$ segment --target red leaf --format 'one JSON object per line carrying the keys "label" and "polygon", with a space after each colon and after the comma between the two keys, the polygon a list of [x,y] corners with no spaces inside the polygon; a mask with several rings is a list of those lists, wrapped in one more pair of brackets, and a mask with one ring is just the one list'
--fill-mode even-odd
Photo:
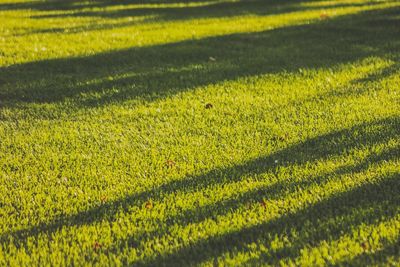
{"label": "red leaf", "polygon": [[265,208],[267,207],[267,203],[263,200],[261,202],[260,200],[260,205]]}
{"label": "red leaf", "polygon": [[96,241],[94,244],[94,250],[96,251],[100,249],[101,249],[102,245]]}

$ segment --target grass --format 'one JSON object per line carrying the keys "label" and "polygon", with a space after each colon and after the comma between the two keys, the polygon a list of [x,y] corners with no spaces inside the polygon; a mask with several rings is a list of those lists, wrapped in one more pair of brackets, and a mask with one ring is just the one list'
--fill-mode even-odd
{"label": "grass", "polygon": [[225,1],[221,0],[79,1],[50,1],[0,0],[0,266],[58,265],[141,266],[233,265],[310,266],[399,266],[400,259],[400,1],[355,0],[301,1],[281,0]]}

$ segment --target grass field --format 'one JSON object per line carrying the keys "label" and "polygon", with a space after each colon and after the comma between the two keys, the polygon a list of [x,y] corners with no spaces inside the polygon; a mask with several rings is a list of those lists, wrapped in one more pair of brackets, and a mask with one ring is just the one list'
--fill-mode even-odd
{"label": "grass field", "polygon": [[400,1],[370,0],[236,0],[166,0],[60,1],[0,0],[0,266],[126,266],[182,266],[195,265],[216,266],[261,265],[284,266],[400,266]]}

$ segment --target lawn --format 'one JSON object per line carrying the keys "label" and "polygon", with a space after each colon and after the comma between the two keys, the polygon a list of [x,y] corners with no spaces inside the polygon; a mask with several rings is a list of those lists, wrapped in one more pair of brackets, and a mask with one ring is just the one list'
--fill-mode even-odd
{"label": "lawn", "polygon": [[211,266],[400,266],[400,1],[377,0],[134,0],[74,1],[0,0],[0,266],[190,266],[194,265]]}

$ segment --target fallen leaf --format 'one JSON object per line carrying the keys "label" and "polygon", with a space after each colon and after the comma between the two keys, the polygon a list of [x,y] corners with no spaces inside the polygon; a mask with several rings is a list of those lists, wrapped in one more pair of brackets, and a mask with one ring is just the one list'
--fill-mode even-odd
{"label": "fallen leaf", "polygon": [[328,19],[331,17],[327,14],[325,13],[321,13],[323,14],[320,14],[320,18],[323,19]]}
{"label": "fallen leaf", "polygon": [[172,160],[167,160],[165,163],[167,167],[171,168],[175,166],[176,166],[176,162],[175,162]]}
{"label": "fallen leaf", "polygon": [[94,250],[97,251],[100,249],[101,249],[102,245],[96,241],[94,244]]}
{"label": "fallen leaf", "polygon": [[103,197],[102,195],[100,199],[102,203],[105,203],[107,200],[107,196],[103,195]]}
{"label": "fallen leaf", "polygon": [[206,109],[210,109],[214,107],[213,106],[211,103],[207,103],[205,106]]}
{"label": "fallen leaf", "polygon": [[367,251],[369,247],[369,244],[366,242],[362,242],[364,243],[361,243],[361,246],[365,252],[366,249]]}
{"label": "fallen leaf", "polygon": [[153,207],[153,205],[151,201],[147,201],[149,202],[146,202],[145,207],[147,209],[152,209]]}
{"label": "fallen leaf", "polygon": [[280,136],[279,135],[279,139],[278,137],[279,141],[283,141],[281,142],[288,140],[289,139],[289,135],[290,134],[286,133],[284,134]]}
{"label": "fallen leaf", "polygon": [[263,200],[261,202],[260,200],[260,205],[265,208],[267,207],[267,203]]}

